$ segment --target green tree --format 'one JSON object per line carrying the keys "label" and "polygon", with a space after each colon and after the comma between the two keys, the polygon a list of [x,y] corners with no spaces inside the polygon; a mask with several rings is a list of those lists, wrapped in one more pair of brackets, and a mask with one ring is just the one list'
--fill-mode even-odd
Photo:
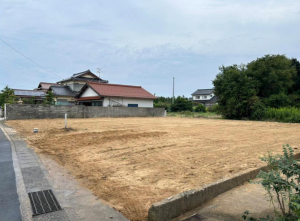
{"label": "green tree", "polygon": [[1,89],[0,98],[0,104],[3,109],[5,103],[10,104],[12,104],[16,102],[16,96],[14,95],[14,91],[10,88],[7,86],[2,90]]}
{"label": "green tree", "polygon": [[288,95],[281,93],[279,94],[275,94],[270,96],[267,100],[267,106],[275,108],[286,107],[292,104],[292,101]]}
{"label": "green tree", "polygon": [[24,104],[35,104],[35,97],[33,96],[29,99],[26,98],[22,99],[22,100]]}
{"label": "green tree", "polygon": [[241,65],[223,66],[219,68],[220,72],[216,77],[213,82],[215,95],[218,96],[218,107],[219,111],[225,118],[234,119],[250,118],[253,111],[254,111],[255,107],[259,106],[260,101],[257,95],[257,85],[258,85],[257,81],[247,75],[245,65]]}
{"label": "green tree", "polygon": [[300,63],[296,58],[292,58],[291,61],[291,66],[295,68],[296,70],[296,75],[295,75],[293,80],[294,82],[292,89],[290,92],[291,93],[298,93],[296,94],[300,95]]}
{"label": "green tree", "polygon": [[192,101],[191,101],[186,98],[184,98],[180,96],[179,96],[175,99],[174,104],[171,105],[171,110],[172,112],[185,111],[193,111],[193,106]]}
{"label": "green tree", "polygon": [[294,84],[294,80],[297,75],[296,67],[292,64],[292,60],[288,58],[284,55],[266,55],[263,57],[255,60],[251,62],[247,65],[247,76],[248,76],[257,82],[258,90],[257,96],[263,98],[267,98],[275,94],[281,94],[279,93],[287,94],[289,90],[291,90]]}
{"label": "green tree", "polygon": [[165,110],[170,111],[170,109],[172,102],[172,98],[168,97],[164,97],[162,96],[160,97],[156,97],[158,98],[154,100],[154,107],[161,108],[165,108]]}
{"label": "green tree", "polygon": [[45,97],[44,104],[54,105],[52,104],[54,104],[54,95],[52,91],[48,91]]}

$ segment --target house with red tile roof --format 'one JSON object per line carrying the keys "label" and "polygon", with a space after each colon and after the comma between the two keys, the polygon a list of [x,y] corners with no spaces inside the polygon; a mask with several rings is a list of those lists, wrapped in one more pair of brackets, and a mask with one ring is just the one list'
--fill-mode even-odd
{"label": "house with red tile roof", "polygon": [[113,84],[93,82],[86,83],[75,97],[77,104],[81,105],[90,106],[98,106],[115,107],[119,106],[130,107],[153,107],[153,100],[157,98],[152,94],[140,86],[123,85],[117,84]]}

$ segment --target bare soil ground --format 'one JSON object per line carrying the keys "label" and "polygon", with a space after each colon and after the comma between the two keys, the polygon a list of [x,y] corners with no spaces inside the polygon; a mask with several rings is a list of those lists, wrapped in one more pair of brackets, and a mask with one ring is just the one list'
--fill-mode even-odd
{"label": "bare soil ground", "polygon": [[[86,187],[99,197],[120,211],[130,220],[144,220],[151,205],[155,202],[179,193],[217,180],[241,171],[263,165],[259,158],[269,151],[280,153],[283,145],[288,143],[295,149],[299,148],[299,124],[289,124],[270,122],[239,121],[181,118],[169,117],[165,118],[109,118],[87,119],[68,119],[68,130],[64,130],[64,119],[29,120],[9,121],[8,124],[16,129],[38,153],[45,154],[52,158],[62,165]],[[39,128],[39,133],[33,133],[33,128]]]}

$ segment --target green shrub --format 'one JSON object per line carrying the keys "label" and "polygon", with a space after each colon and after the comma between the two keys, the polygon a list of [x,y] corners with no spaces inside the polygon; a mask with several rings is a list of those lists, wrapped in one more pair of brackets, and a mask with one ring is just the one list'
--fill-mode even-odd
{"label": "green shrub", "polygon": [[270,153],[266,156],[259,159],[268,164],[269,171],[265,172],[261,170],[256,177],[261,179],[260,181],[251,183],[261,184],[267,192],[267,196],[269,197],[270,204],[273,206],[275,219],[268,216],[266,218],[257,218],[249,217],[249,211],[244,212],[243,219],[249,221],[262,221],[266,220],[287,221],[300,221],[300,187],[299,183],[300,179],[300,167],[299,160],[294,160],[294,150],[289,145],[283,146],[283,155],[277,155],[275,156]]}
{"label": "green shrub", "polygon": [[219,112],[219,108],[218,104],[214,104],[216,105],[208,106],[207,109],[208,112],[217,113]]}
{"label": "green shrub", "polygon": [[165,108],[165,110],[169,111],[171,106],[171,104],[169,103],[161,102],[157,102],[159,103],[154,103],[154,107],[157,108]]}
{"label": "green shrub", "polygon": [[260,120],[264,118],[265,116],[265,109],[266,109],[264,105],[260,102],[258,102],[254,104],[251,112],[250,119],[255,120]]}
{"label": "green shrub", "polygon": [[202,104],[198,104],[195,109],[195,112],[206,112],[206,107]]}

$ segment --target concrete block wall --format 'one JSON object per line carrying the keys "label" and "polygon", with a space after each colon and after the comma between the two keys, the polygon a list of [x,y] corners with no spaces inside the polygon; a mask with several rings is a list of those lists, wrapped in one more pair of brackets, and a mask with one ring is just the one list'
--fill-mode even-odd
{"label": "concrete block wall", "polygon": [[165,112],[164,108],[139,108],[131,107],[133,108],[123,107],[103,107],[83,106],[79,105],[69,106],[41,105],[31,104],[21,104],[23,105],[15,104],[6,104],[6,120],[36,119],[57,118],[64,118],[64,114],[67,113],[69,118],[88,118],[111,117],[165,117]]}

